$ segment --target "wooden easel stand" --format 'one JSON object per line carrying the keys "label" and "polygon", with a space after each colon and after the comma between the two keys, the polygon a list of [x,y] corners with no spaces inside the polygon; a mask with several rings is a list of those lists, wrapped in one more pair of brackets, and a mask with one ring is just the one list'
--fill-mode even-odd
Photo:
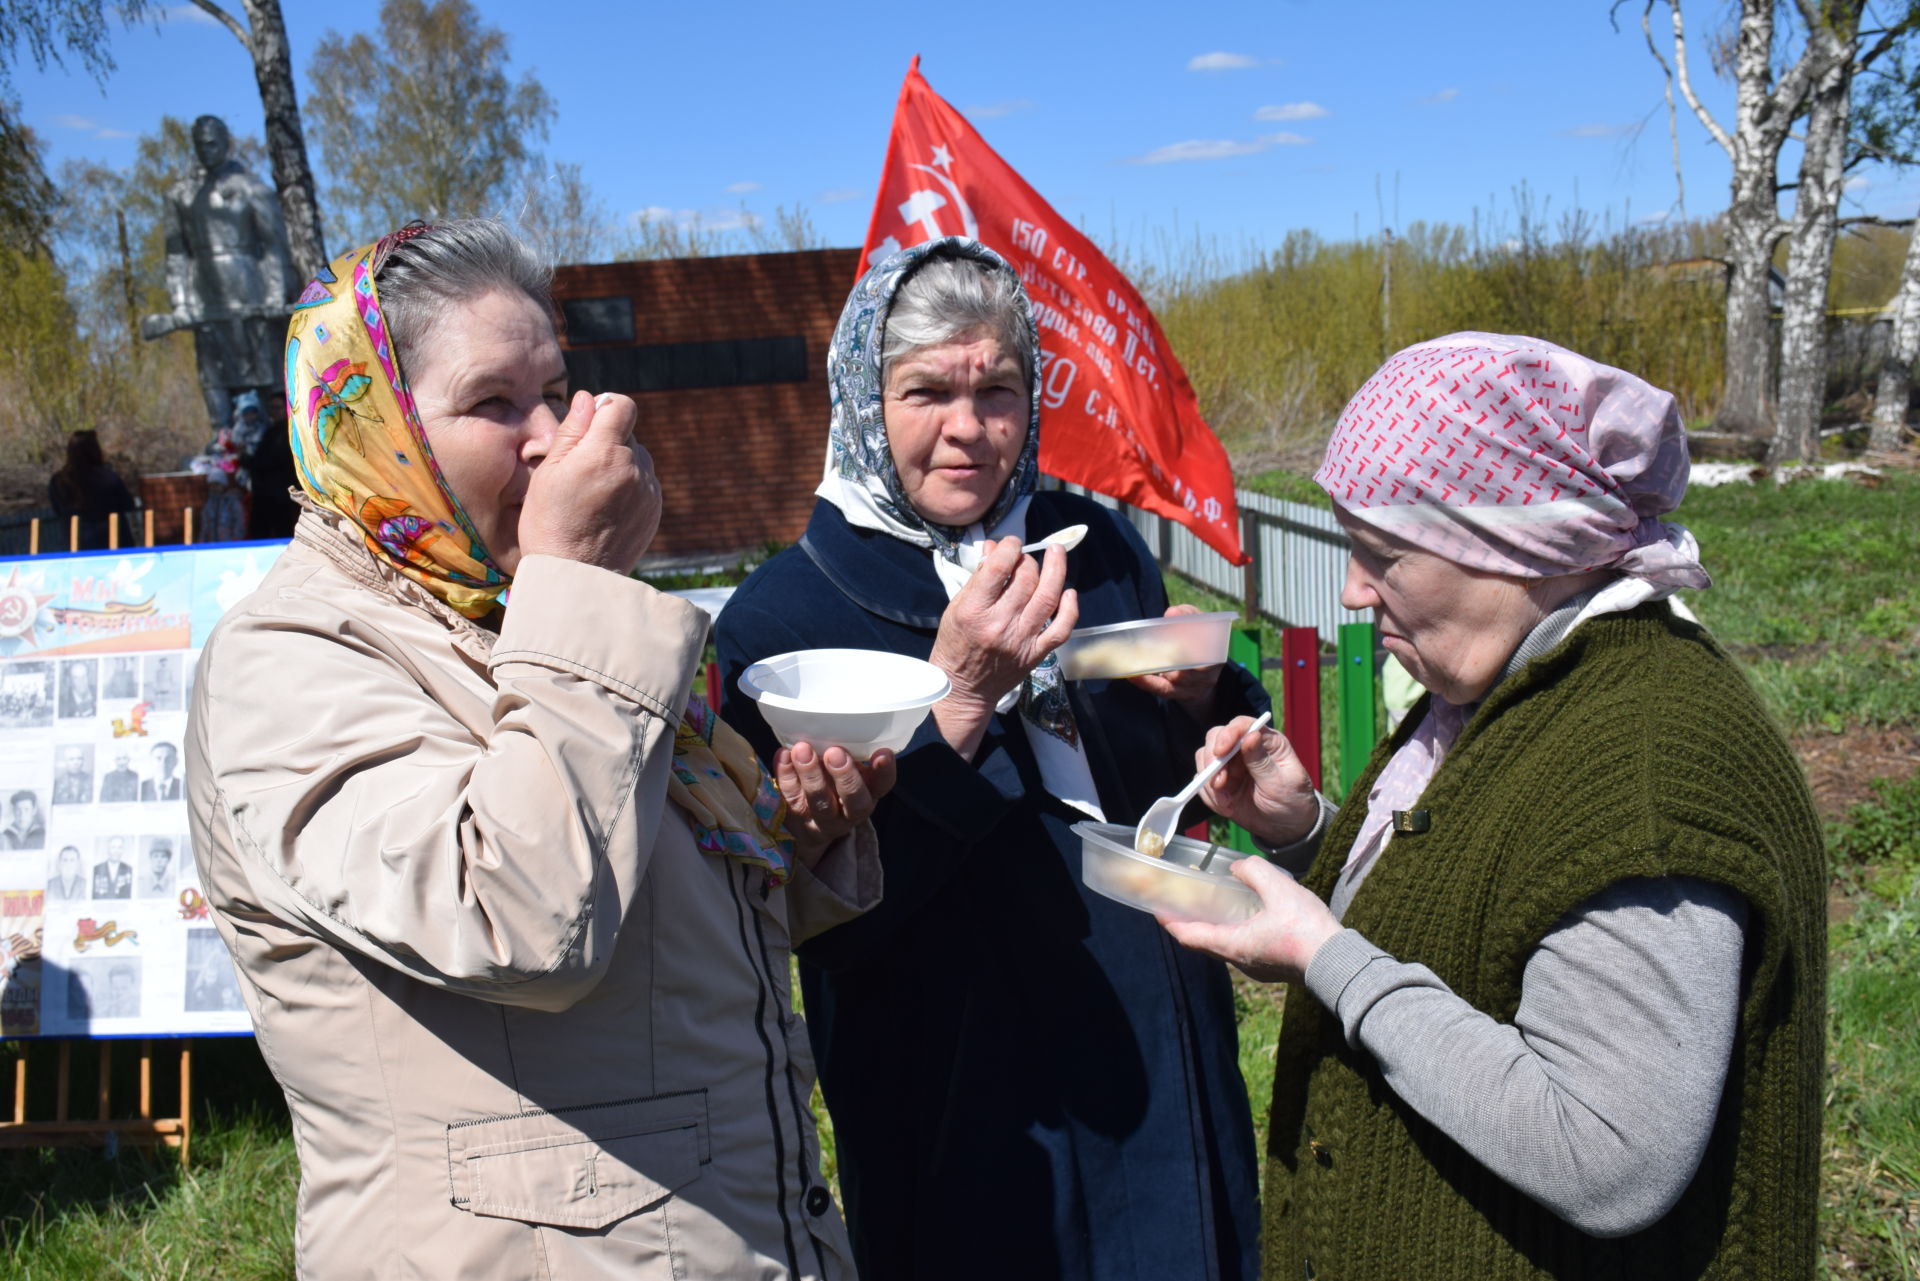
{"label": "wooden easel stand", "polygon": [[191,1039],[178,1040],[179,1061],[178,1115],[167,1117],[154,1117],[152,1081],[153,1043],[149,1038],[138,1041],[137,1116],[115,1118],[111,1098],[113,1040],[96,1041],[99,1064],[96,1118],[76,1120],[70,1116],[73,1042],[59,1041],[55,1115],[50,1121],[27,1119],[28,1064],[25,1052],[16,1060],[12,1120],[0,1122],[0,1150],[66,1146],[97,1146],[115,1149],[121,1144],[177,1148],[183,1167],[189,1159],[191,1137]]}

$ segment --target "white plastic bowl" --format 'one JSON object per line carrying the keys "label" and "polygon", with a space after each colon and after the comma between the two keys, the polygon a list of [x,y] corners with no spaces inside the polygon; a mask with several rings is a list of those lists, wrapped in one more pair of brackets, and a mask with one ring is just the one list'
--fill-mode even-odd
{"label": "white plastic bowl", "polygon": [[861,761],[882,749],[897,751],[906,745],[933,705],[949,692],[950,680],[940,668],[921,660],[884,651],[853,649],[813,649],[772,656],[748,666],[738,678],[739,688],[758,703],[761,713],[783,745],[805,740],[820,750],[836,744]]}
{"label": "white plastic bowl", "polygon": [[1144,911],[1223,924],[1237,923],[1254,915],[1261,908],[1258,896],[1231,874],[1231,865],[1246,854],[1224,846],[1216,847],[1205,872],[1198,869],[1210,847],[1208,843],[1177,835],[1170,840],[1164,856],[1157,858],[1139,853],[1132,848],[1134,828],[1082,821],[1070,829],[1082,839],[1082,880],[1099,894]]}
{"label": "white plastic bowl", "polygon": [[1173,616],[1076,629],[1057,650],[1063,676],[1069,680],[1116,679],[1134,675],[1186,669],[1226,662],[1233,623],[1240,615],[1227,611]]}

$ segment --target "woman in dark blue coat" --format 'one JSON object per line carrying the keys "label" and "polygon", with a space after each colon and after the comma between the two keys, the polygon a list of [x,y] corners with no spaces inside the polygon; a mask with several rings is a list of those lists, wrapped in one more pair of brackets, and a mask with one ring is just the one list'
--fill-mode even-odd
{"label": "woman in dark blue coat", "polygon": [[[899,757],[897,786],[875,815],[886,878],[881,906],[801,948],[801,978],[858,1264],[867,1278],[1245,1279],[1256,1275],[1256,1176],[1247,1095],[1238,1071],[1233,999],[1224,967],[1173,945],[1151,917],[1086,890],[1071,824],[1091,815],[1125,825],[1188,778],[1207,727],[1268,706],[1258,682],[1236,665],[1115,681],[1063,682],[1051,651],[1072,627],[1161,616],[1167,605],[1158,571],[1132,526],[1087,498],[1036,491],[1039,371],[1033,327],[1017,277],[998,256],[969,240],[917,245],[875,268],[855,288],[833,338],[831,445],[821,496],[801,544],[774,557],[739,589],[718,622],[727,718],[769,756],[777,743],[736,679],[753,660],[816,646],[870,648],[924,658],[946,668],[955,685]],[[1091,532],[1071,555],[1054,548],[1037,564],[1019,544],[1078,522]]]}

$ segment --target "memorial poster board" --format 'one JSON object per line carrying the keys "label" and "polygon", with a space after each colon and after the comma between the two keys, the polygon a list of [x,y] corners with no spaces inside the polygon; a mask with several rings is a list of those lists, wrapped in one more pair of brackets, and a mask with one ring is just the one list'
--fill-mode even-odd
{"label": "memorial poster board", "polygon": [[0,1034],[10,1037],[205,1035],[248,1032],[251,1026],[227,950],[212,925],[188,833],[181,750],[199,650],[219,615],[251,591],[286,544],[270,542],[54,555],[0,562]]}

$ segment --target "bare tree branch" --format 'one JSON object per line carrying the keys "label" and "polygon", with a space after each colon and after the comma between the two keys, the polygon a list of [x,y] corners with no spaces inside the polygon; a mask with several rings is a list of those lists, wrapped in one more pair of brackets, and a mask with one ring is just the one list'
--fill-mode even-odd
{"label": "bare tree branch", "polygon": [[249,30],[236,19],[210,0],[190,0],[196,7],[224,25],[250,52],[252,47]]}
{"label": "bare tree branch", "polygon": [[1649,52],[1661,66],[1664,74],[1666,101],[1677,195],[1676,206],[1683,218],[1685,213],[1684,182],[1678,137],[1673,70],[1659,50],[1652,36],[1650,19],[1652,4],[1650,0],[1642,14],[1641,25]]}
{"label": "bare tree branch", "polygon": [[[1734,142],[1701,103],[1691,84],[1686,51],[1686,38],[1679,0],[1667,0],[1671,15],[1675,50],[1675,70],[1683,96],[1703,126],[1730,157],[1735,157]],[[1657,0],[1648,0],[1649,11]]]}

